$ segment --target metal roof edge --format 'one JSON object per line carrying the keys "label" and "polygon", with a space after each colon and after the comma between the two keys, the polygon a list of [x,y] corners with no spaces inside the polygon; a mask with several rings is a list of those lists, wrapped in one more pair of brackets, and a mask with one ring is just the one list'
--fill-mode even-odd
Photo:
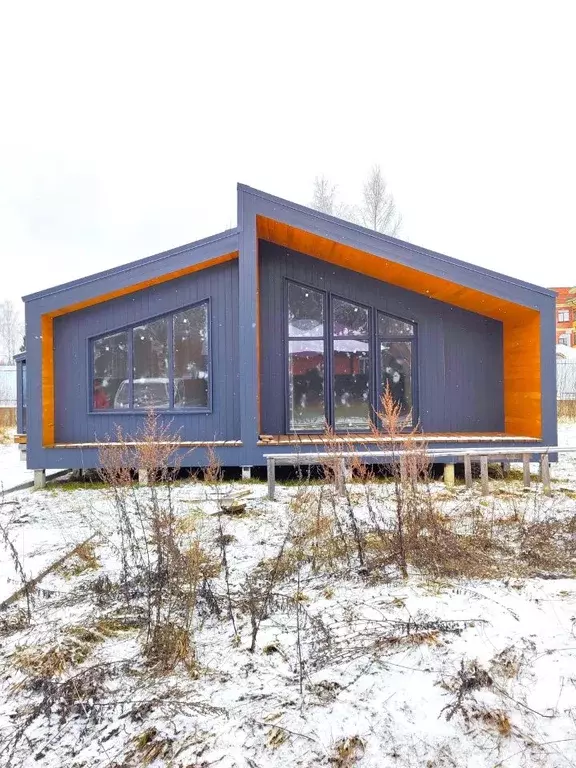
{"label": "metal roof edge", "polygon": [[56,294],[112,276],[126,273],[136,268],[157,263],[187,251],[191,251],[222,240],[236,239],[234,251],[238,248],[237,236],[239,232],[238,228],[234,228],[169,250],[127,263],[65,283],[54,286],[44,290],[23,296],[22,299],[25,303]]}
{"label": "metal roof edge", "polygon": [[238,183],[237,187],[240,193],[256,196],[278,205],[300,212],[326,222],[338,225],[353,232],[357,232],[375,239],[382,243],[386,243],[413,253],[425,256],[457,267],[462,268],[483,276],[490,277],[526,290],[546,296],[556,298],[556,293],[547,288],[492,270],[431,250],[367,228],[282,198],[267,193],[244,184]]}

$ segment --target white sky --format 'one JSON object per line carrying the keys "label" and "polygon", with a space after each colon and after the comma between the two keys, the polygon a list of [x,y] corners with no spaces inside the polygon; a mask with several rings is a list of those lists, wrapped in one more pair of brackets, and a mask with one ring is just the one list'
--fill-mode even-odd
{"label": "white sky", "polygon": [[342,198],[354,203],[370,165],[380,163],[404,217],[403,239],[543,285],[576,284],[573,225],[576,206],[575,7],[572,2],[461,1],[326,2],[318,0],[207,2],[34,2],[0,0],[0,298],[13,298],[206,236],[234,224],[237,180],[304,204],[310,201],[314,176],[323,173],[339,185]]}

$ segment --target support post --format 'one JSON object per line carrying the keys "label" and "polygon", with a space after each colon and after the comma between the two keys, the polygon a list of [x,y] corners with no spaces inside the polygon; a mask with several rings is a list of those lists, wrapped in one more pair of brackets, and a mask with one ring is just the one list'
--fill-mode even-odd
{"label": "support post", "polygon": [[523,454],[522,458],[523,460],[523,484],[525,489],[529,489],[531,484],[530,469],[530,454]]}
{"label": "support post", "polygon": [[346,460],[341,458],[338,463],[335,474],[336,488],[338,495],[345,495],[345,488],[347,471]]}
{"label": "support post", "polygon": [[34,489],[37,490],[45,488],[46,484],[46,473],[45,469],[34,469]]}
{"label": "support post", "polygon": [[510,469],[510,460],[506,459],[502,461],[502,475],[504,479],[508,478],[509,477]]}
{"label": "support post", "polygon": [[453,487],[455,482],[455,467],[453,463],[446,463],[444,466],[444,482],[447,487]]}
{"label": "support post", "polygon": [[541,467],[541,478],[543,487],[543,491],[546,496],[552,496],[551,488],[550,467],[548,454],[542,454],[540,463]]}
{"label": "support post", "polygon": [[149,483],[149,479],[148,470],[144,469],[139,469],[138,472],[138,484],[141,485],[147,486]]}
{"label": "support post", "polygon": [[241,473],[242,480],[250,480],[251,478],[251,474],[252,466],[242,466],[241,471],[242,475]]}
{"label": "support post", "polygon": [[400,454],[399,461],[400,479],[402,486],[406,485],[408,480],[407,461],[405,454]]}
{"label": "support post", "polygon": [[473,484],[472,475],[472,463],[470,455],[466,454],[464,457],[464,463],[465,483],[467,489],[471,489]]}
{"label": "support post", "polygon": [[489,488],[488,465],[488,456],[481,456],[480,459],[481,481],[481,492],[483,496],[489,495]]}
{"label": "support post", "polygon": [[272,458],[267,458],[267,472],[268,494],[268,499],[273,501],[275,496],[275,460]]}

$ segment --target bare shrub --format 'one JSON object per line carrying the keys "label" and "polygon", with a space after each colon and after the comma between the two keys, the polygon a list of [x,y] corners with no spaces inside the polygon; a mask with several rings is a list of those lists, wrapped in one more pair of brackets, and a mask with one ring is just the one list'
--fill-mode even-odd
{"label": "bare shrub", "polygon": [[351,768],[359,762],[363,756],[365,751],[365,743],[362,738],[356,735],[351,737],[341,739],[335,745],[332,756],[329,759],[329,763],[339,768]]}
{"label": "bare shrub", "polygon": [[[11,516],[6,523],[0,522],[0,536],[9,555],[22,586],[26,600],[26,612],[27,622],[30,623],[32,614],[32,592],[29,586],[20,555],[10,536],[10,530],[12,522]],[[0,484],[0,507],[5,506],[5,498],[3,488]]]}
{"label": "bare shrub", "polygon": [[[114,440],[100,445],[100,476],[109,486],[112,503],[115,511],[121,563],[121,584],[125,601],[129,604],[143,600],[145,604],[146,626],[144,653],[149,663],[166,672],[181,661],[189,668],[193,667],[192,633],[194,612],[202,584],[219,574],[219,564],[203,550],[195,525],[183,527],[176,513],[173,489],[180,463],[179,453],[180,441],[170,433],[170,425],[163,424],[154,411],[149,411],[143,428],[133,437],[125,437],[119,427]],[[144,486],[137,483],[133,470],[144,473]]]}

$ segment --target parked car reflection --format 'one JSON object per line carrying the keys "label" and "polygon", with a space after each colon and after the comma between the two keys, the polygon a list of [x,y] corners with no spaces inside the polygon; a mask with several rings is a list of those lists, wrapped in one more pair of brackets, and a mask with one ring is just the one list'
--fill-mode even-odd
{"label": "parked car reflection", "polygon": [[[170,382],[168,378],[141,378],[133,380],[133,409],[168,409],[170,405]],[[198,378],[174,379],[174,408],[204,408],[208,406],[208,380],[205,372],[199,372]],[[125,379],[121,382],[114,399],[114,409],[126,409],[130,407],[130,389],[129,380]]]}

